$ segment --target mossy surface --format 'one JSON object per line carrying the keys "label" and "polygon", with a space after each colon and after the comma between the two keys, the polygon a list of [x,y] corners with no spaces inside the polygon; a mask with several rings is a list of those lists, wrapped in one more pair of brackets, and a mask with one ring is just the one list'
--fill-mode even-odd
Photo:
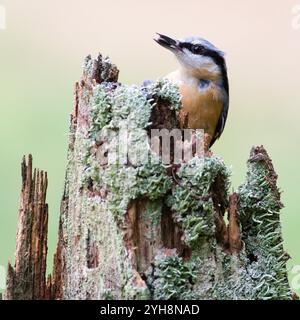
{"label": "mossy surface", "polygon": [[186,262],[176,254],[174,254],[167,256],[163,254],[157,254],[154,261],[154,272],[148,276],[148,284],[152,293],[153,299],[160,300],[180,300],[197,299],[193,290],[194,281],[196,281],[197,275],[196,271],[198,266],[196,261],[192,260]]}
{"label": "mossy surface", "polygon": [[255,297],[259,299],[291,299],[291,294],[287,277],[286,263],[288,256],[284,251],[280,220],[280,210],[282,206],[280,199],[280,192],[276,185],[277,177],[270,159],[265,150],[261,147],[257,147],[252,149],[250,158],[248,162],[248,169],[246,181],[239,189],[241,200],[241,220],[248,263],[247,270],[255,285]]}
{"label": "mossy surface", "polygon": [[[174,212],[175,218],[182,223],[186,240],[194,250],[192,256],[187,262],[183,261],[177,256],[160,255],[156,260],[156,273],[151,284],[153,293],[157,299],[173,298],[186,299],[218,299],[241,300],[248,299],[252,300],[283,299],[291,299],[291,292],[287,277],[286,267],[287,255],[283,250],[279,214],[281,206],[280,193],[276,185],[276,176],[269,158],[263,153],[264,158],[254,157],[253,150],[248,165],[246,181],[238,190],[240,194],[240,215],[244,247],[239,254],[230,255],[224,252],[217,244],[214,237],[214,208],[210,198],[204,197],[209,194],[211,185],[218,174],[223,175],[227,192],[229,185],[229,171],[219,158],[193,159],[190,163],[183,165],[178,174],[180,185],[176,186],[168,200]],[[201,200],[202,196],[206,200]]]}
{"label": "mossy surface", "polygon": [[161,99],[161,100],[169,102],[171,110],[179,111],[181,107],[181,97],[177,86],[173,85],[171,82],[164,80],[166,79],[161,79],[154,83],[153,83],[147,88],[153,97]]}
{"label": "mossy surface", "polygon": [[[166,169],[160,162],[157,155],[151,152],[146,129],[150,124],[150,116],[153,105],[147,96],[147,91],[168,102],[171,108],[178,109],[180,102],[177,87],[166,81],[161,80],[148,87],[146,91],[136,86],[119,86],[111,91],[111,84],[99,84],[94,89],[92,103],[92,124],[89,131],[89,137],[86,149],[84,184],[92,183],[95,190],[103,188],[107,189],[109,193],[109,208],[118,219],[123,219],[130,201],[142,196],[154,201],[163,197],[171,189],[172,181],[167,174]],[[101,165],[99,159],[90,150],[101,141],[105,141],[108,154],[108,165]],[[122,151],[128,151],[128,157],[122,157]],[[127,142],[127,150],[120,149],[124,146]]]}
{"label": "mossy surface", "polygon": [[187,163],[182,165],[178,173],[179,182],[168,199],[168,204],[174,212],[174,216],[178,222],[182,224],[186,242],[192,247],[199,246],[199,241],[208,241],[208,238],[214,238],[215,232],[214,216],[215,212],[212,199],[211,188],[217,177],[221,177],[225,184],[224,193],[228,194],[230,172],[221,159],[215,156],[211,157],[200,158],[196,157],[192,159]]}
{"label": "mossy surface", "polygon": [[[147,134],[154,98],[149,98],[150,92],[152,97],[157,95],[175,110],[180,104],[177,88],[168,82],[160,81],[142,89],[136,86],[122,86],[110,83],[95,84],[92,88],[92,94],[88,99],[90,114],[90,123],[86,131],[76,131],[73,150],[69,154],[69,161],[67,175],[68,211],[72,212],[72,216],[65,215],[62,219],[64,227],[65,244],[68,249],[65,253],[65,259],[69,274],[74,274],[76,267],[82,274],[66,279],[65,292],[65,297],[69,299],[76,297],[83,299],[93,297],[100,299],[145,299],[151,297],[148,288],[140,277],[132,263],[131,254],[124,244],[124,230],[118,226],[125,224],[124,219],[131,201],[142,198],[148,199],[148,205],[143,209],[150,227],[144,237],[152,238],[156,236],[155,231],[160,223],[162,204],[161,199],[171,190],[172,180],[168,175],[166,169],[160,162],[157,155],[151,152]],[[85,252],[89,252],[91,244],[95,244],[97,250],[96,254],[101,258],[99,265],[91,269],[87,268]],[[122,139],[125,132],[129,154],[127,158],[120,156],[125,143]],[[99,155],[100,147],[103,143],[107,144],[103,152],[108,151],[108,157],[103,161],[103,154]],[[90,87],[82,91],[82,96],[88,96]],[[85,73],[92,72],[88,67]]]}
{"label": "mossy surface", "polygon": [[[109,66],[109,60],[93,60],[89,57],[85,62],[84,79],[79,86],[78,103],[79,113],[78,126],[71,131],[72,145],[69,151],[65,193],[61,217],[62,227],[62,251],[64,267],[63,292],[66,299],[289,299],[291,294],[285,269],[286,255],[283,251],[279,215],[281,205],[274,172],[266,155],[251,154],[246,181],[238,190],[240,194],[240,221],[244,246],[238,254],[225,253],[216,236],[216,216],[221,219],[227,208],[230,182],[230,170],[219,157],[211,156],[202,158],[194,157],[171,174],[170,168],[163,165],[158,156],[151,151],[148,136],[152,120],[163,126],[164,120],[175,117],[181,105],[178,87],[165,80],[160,80],[143,87],[122,85],[108,80],[117,76],[117,69]],[[167,212],[173,215],[166,221],[171,224],[167,229],[175,233],[165,241],[161,235],[163,222],[162,215]],[[158,111],[168,108],[173,112],[156,120],[152,113],[156,106]],[[183,246],[189,254],[180,256],[180,250]],[[174,119],[169,127],[178,122]],[[106,78],[108,82],[98,81]],[[163,242],[169,240],[168,246]]]}

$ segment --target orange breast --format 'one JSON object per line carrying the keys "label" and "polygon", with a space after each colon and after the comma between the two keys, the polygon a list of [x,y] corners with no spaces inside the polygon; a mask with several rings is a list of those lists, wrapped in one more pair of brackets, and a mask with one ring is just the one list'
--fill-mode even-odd
{"label": "orange breast", "polygon": [[182,108],[180,112],[179,116],[181,127],[185,128],[196,129],[202,129],[212,137],[213,137],[219,118],[223,108],[222,96],[218,87],[212,85],[205,90],[200,90],[197,86],[193,86],[184,84],[179,85],[180,92],[182,96]]}

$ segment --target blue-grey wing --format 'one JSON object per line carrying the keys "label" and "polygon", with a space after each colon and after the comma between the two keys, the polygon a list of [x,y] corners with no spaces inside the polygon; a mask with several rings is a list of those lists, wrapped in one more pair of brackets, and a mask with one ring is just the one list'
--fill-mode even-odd
{"label": "blue-grey wing", "polygon": [[225,100],[224,98],[223,108],[218,121],[215,131],[214,135],[211,141],[210,146],[211,147],[218,138],[220,138],[221,135],[224,129],[226,123],[229,107],[229,96],[227,93]]}

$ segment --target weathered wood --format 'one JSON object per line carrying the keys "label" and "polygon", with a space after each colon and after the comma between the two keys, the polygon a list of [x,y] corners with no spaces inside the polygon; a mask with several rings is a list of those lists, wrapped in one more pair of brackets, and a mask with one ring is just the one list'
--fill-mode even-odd
{"label": "weathered wood", "polygon": [[[208,151],[202,159],[194,159],[180,166],[172,166],[165,170],[161,165],[154,167],[129,163],[118,166],[102,163],[98,157],[103,144],[108,143],[108,147],[115,147],[119,144],[102,135],[106,127],[119,131],[122,125],[144,131],[149,135],[151,129],[171,129],[179,127],[176,112],[177,97],[169,83],[158,82],[142,89],[123,86],[116,82],[118,73],[115,66],[99,57],[95,61],[88,57],[85,64],[83,77],[76,87],[76,104],[72,123],[66,186],[61,215],[62,236],[60,241],[63,299],[83,299],[116,298],[129,299],[150,298],[165,299],[169,298],[222,299],[289,298],[291,295],[285,271],[281,270],[283,285],[276,292],[276,281],[265,281],[263,272],[272,272],[264,266],[266,254],[272,260],[272,255],[278,266],[285,267],[282,257],[276,255],[268,245],[260,249],[262,262],[253,263],[248,248],[243,245],[248,235],[241,229],[240,216],[244,217],[248,214],[244,204],[248,201],[248,195],[236,193],[229,195],[229,173],[224,163]],[[261,276],[253,280],[247,270],[252,268],[254,273],[260,270]],[[270,201],[268,209],[278,218],[277,210]],[[272,285],[273,296],[268,296],[264,290]],[[274,187],[270,188],[268,197],[279,197],[278,193],[272,194]],[[269,231],[280,228],[279,218]],[[172,267],[179,278],[172,280]],[[269,176],[269,166],[261,173]],[[185,279],[185,270],[190,270],[190,276]],[[255,167],[248,172],[248,177],[255,171]],[[149,126],[143,119],[149,117]],[[223,219],[228,214],[228,224]],[[261,292],[254,290],[261,285]],[[136,141],[130,146],[136,149]],[[256,186],[262,190],[265,184]],[[251,194],[251,184],[247,190]],[[108,78],[102,76],[114,74]],[[127,110],[121,109],[128,105]]]}
{"label": "weathered wood", "polygon": [[47,177],[47,173],[36,169],[32,173],[32,156],[29,155],[27,164],[24,156],[22,163],[22,188],[20,198],[20,202],[16,248],[15,260],[14,267],[8,264],[7,287],[5,299],[44,299],[46,295],[46,282],[45,278],[46,270],[47,244],[48,222],[48,206],[46,203]]}
{"label": "weathered wood", "polygon": [[[290,299],[294,297],[289,286],[286,269],[287,254],[283,251],[280,221],[280,194],[277,187],[277,177],[270,158],[263,147],[253,148],[250,155],[246,180],[233,194],[229,194],[230,182],[230,172],[222,160],[208,151],[180,164],[163,165],[159,157],[150,147],[151,129],[170,129],[179,128],[178,115],[180,108],[180,96],[177,87],[164,79],[141,87],[118,84],[118,68],[100,55],[95,59],[87,57],[82,78],[75,86],[74,110],[71,118],[68,160],[60,218],[57,250],[54,259],[53,274],[45,281],[45,266],[48,210],[45,201],[47,179],[45,174],[37,172],[32,180],[32,161],[30,156],[28,166],[23,162],[23,180],[15,267],[8,267],[7,299],[243,299]],[[139,162],[132,156],[146,150],[150,161]],[[120,162],[113,162],[106,156],[113,154],[116,149],[123,155]],[[124,127],[132,153],[121,153],[125,146]],[[174,140],[173,146],[181,140]],[[123,138],[118,141],[116,134]]]}

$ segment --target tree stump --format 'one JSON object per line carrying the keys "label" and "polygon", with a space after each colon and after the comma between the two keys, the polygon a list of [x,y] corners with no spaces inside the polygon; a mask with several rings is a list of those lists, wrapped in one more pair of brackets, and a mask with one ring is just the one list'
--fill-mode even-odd
{"label": "tree stump", "polygon": [[[169,129],[178,128],[177,112],[180,108],[180,97],[177,87],[163,79],[140,87],[123,85],[117,82],[119,69],[108,60],[100,55],[95,59],[86,57],[82,79],[75,85],[75,103],[71,120],[68,159],[60,219],[57,251],[54,258],[54,268],[52,276],[45,283],[45,267],[47,228],[47,206],[45,202],[47,179],[44,174],[38,172],[31,178],[31,157],[27,167],[23,161],[23,180],[15,267],[9,268],[5,299],[293,299],[287,277],[286,264],[288,256],[283,250],[279,215],[281,207],[280,196],[276,183],[277,177],[268,154],[263,147],[255,147],[251,150],[245,183],[233,194],[229,194],[230,172],[220,157],[207,153],[201,157],[197,156],[179,165],[164,165],[158,155],[152,151],[148,137],[151,129]],[[124,150],[129,143],[130,150]]]}
{"label": "tree stump", "polygon": [[45,172],[37,170],[32,171],[32,157],[30,154],[27,165],[24,157],[21,165],[22,177],[22,187],[21,191],[17,237],[16,244],[15,263],[13,268],[10,263],[8,264],[7,281],[7,286],[5,298],[9,300],[15,300],[22,299],[26,300],[37,299],[45,299],[47,295],[46,288],[46,269],[47,247],[48,221],[48,205],[46,204],[47,176]]}

